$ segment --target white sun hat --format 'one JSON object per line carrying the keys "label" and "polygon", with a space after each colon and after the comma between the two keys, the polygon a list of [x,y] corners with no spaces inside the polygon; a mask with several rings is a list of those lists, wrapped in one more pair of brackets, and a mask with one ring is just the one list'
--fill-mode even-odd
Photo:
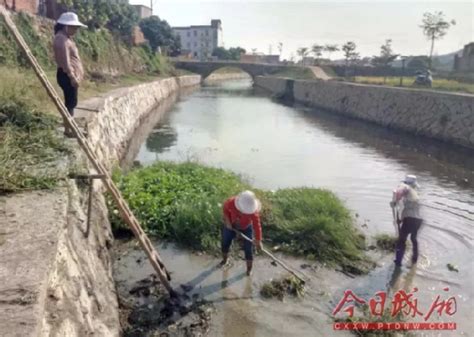
{"label": "white sun hat", "polygon": [[246,214],[253,214],[260,210],[261,208],[261,204],[259,200],[258,200],[253,192],[248,190],[242,192],[236,197],[235,201],[235,205],[236,207],[241,213]]}
{"label": "white sun hat", "polygon": [[418,183],[417,182],[417,177],[414,175],[407,175],[403,181],[403,183],[419,188],[420,187]]}
{"label": "white sun hat", "polygon": [[77,14],[76,14],[72,12],[64,12],[66,13],[62,13],[57,21],[57,23],[68,26],[87,27],[87,26],[80,22],[78,18]]}

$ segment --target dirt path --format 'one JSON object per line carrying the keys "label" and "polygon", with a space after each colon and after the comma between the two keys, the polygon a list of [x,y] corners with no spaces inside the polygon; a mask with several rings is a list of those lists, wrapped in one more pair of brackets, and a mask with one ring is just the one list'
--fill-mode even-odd
{"label": "dirt path", "polygon": [[315,77],[315,78],[323,80],[329,80],[333,77],[331,77],[325,73],[325,72],[322,68],[315,66],[308,66],[308,67],[313,73]]}
{"label": "dirt path", "polygon": [[58,240],[58,231],[66,225],[67,194],[59,189],[51,192],[31,192],[0,197],[0,254],[1,258],[0,271],[0,335],[5,336],[31,336],[39,334],[39,330],[44,315],[49,267],[56,255]]}

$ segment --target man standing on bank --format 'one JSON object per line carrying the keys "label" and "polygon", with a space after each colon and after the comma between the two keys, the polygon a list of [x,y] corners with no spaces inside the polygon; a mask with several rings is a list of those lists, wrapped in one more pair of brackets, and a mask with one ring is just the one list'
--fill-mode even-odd
{"label": "man standing on bank", "polygon": [[[53,43],[54,54],[57,67],[57,81],[64,93],[65,105],[72,117],[74,114],[74,109],[77,105],[78,97],[78,89],[84,75],[82,63],[75,43],[72,38],[80,27],[86,27],[86,25],[82,24],[75,13],[69,12],[64,12],[59,18],[54,28],[55,35]],[[65,122],[65,136],[69,137],[73,137],[72,131],[67,126]]]}
{"label": "man standing on bank", "polygon": [[[258,250],[262,248],[261,239],[262,241],[262,232],[259,213],[262,205],[253,192],[249,191],[242,191],[239,195],[232,197],[225,201],[223,208],[223,212],[224,224],[222,230],[222,253],[223,259],[220,265],[227,265],[229,250],[233,240],[237,235],[236,231],[240,232],[251,239],[255,233],[255,238],[253,241]],[[251,274],[253,263],[253,256],[252,243],[244,239],[244,249],[247,266],[247,275]]]}
{"label": "man standing on bank", "polygon": [[416,265],[418,258],[418,249],[417,234],[422,224],[422,220],[420,210],[420,201],[418,193],[419,186],[417,182],[417,177],[413,175],[407,175],[400,186],[393,192],[393,199],[390,204],[392,208],[396,209],[399,205],[402,207],[401,220],[396,212],[396,220],[399,227],[399,236],[396,248],[396,257],[394,262],[397,267],[400,267],[405,253],[406,241],[409,235],[412,242],[413,250],[412,263]]}

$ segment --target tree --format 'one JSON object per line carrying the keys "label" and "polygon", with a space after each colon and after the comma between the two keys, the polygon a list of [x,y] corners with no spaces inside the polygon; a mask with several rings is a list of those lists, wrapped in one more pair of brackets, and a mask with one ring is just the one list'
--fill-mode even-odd
{"label": "tree", "polygon": [[429,66],[429,57],[427,56],[414,56],[416,57],[412,57],[407,64],[407,68],[420,70],[423,69],[427,69]]}
{"label": "tree", "polygon": [[239,47],[232,47],[228,49],[228,50],[222,47],[219,47],[215,48],[212,54],[212,56],[214,56],[221,60],[240,60],[240,56],[242,53],[246,53],[246,49]]}
{"label": "tree", "polygon": [[281,57],[283,48],[283,43],[281,42],[279,42],[277,47],[279,52],[280,57]]}
{"label": "tree", "polygon": [[146,39],[148,40],[153,51],[156,52],[158,47],[162,47],[172,56],[179,55],[181,46],[179,37],[173,34],[172,30],[168,23],[164,20],[160,20],[159,16],[151,16],[140,21],[139,25]]}
{"label": "tree", "polygon": [[230,59],[233,60],[240,60],[241,54],[245,54],[246,52],[246,50],[244,48],[240,47],[232,47],[230,48],[229,49]]}
{"label": "tree", "polygon": [[324,47],[324,51],[328,52],[328,58],[330,61],[331,54],[334,52],[340,51],[338,45],[334,44],[326,44]]}
{"label": "tree", "polygon": [[133,27],[137,25],[139,21],[138,15],[131,5],[125,4],[108,4],[109,8],[108,17],[108,21],[106,27],[112,31],[116,31],[120,33],[124,37],[131,37]]}
{"label": "tree", "polygon": [[[386,68],[386,70],[390,67],[391,63],[400,55],[394,53],[392,49],[392,39],[388,39],[384,42],[386,43],[381,46],[381,49],[380,56],[374,56],[371,61],[372,65],[379,67]],[[386,76],[384,76],[384,83],[386,83]]]}
{"label": "tree", "polygon": [[359,59],[359,54],[355,52],[356,46],[356,45],[354,42],[350,41],[348,42],[342,46],[342,50],[344,53],[345,61],[347,67],[351,61],[352,62],[358,59]]}
{"label": "tree", "polygon": [[434,48],[434,44],[435,40],[441,39],[446,34],[448,30],[451,26],[456,24],[455,20],[447,21],[445,19],[444,13],[440,11],[440,12],[429,13],[429,12],[424,13],[422,23],[420,26],[423,30],[423,34],[431,41],[431,45],[429,57],[429,64],[431,68],[432,62],[432,57]]}
{"label": "tree", "polygon": [[139,19],[133,7],[127,4],[120,4],[107,1],[95,1],[73,0],[59,0],[58,2],[68,11],[73,11],[77,13],[81,21],[87,25],[89,29],[99,29],[105,27],[112,31],[115,31],[128,38],[132,32],[132,28],[138,23]]}
{"label": "tree", "polygon": [[322,51],[324,50],[324,46],[316,44],[314,44],[311,49],[311,51],[315,57],[316,60],[319,60],[322,55]]}
{"label": "tree", "polygon": [[223,47],[217,47],[213,50],[212,55],[213,56],[214,56],[221,60],[226,60],[230,59],[230,54],[228,50]]}
{"label": "tree", "polygon": [[297,50],[297,55],[301,57],[301,58],[302,63],[304,59],[309,53],[309,49],[306,47],[302,47]]}
{"label": "tree", "polygon": [[252,51],[252,55],[256,55],[257,53],[257,48],[252,48],[251,51]]}

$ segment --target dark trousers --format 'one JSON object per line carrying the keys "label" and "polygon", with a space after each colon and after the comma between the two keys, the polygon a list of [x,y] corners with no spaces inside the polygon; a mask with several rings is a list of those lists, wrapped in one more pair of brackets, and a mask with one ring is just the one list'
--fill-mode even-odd
{"label": "dark trousers", "polygon": [[57,71],[57,82],[63,91],[65,101],[65,105],[72,117],[74,113],[74,109],[77,105],[78,99],[78,88],[73,86],[69,77],[60,67]]}
{"label": "dark trousers", "polygon": [[400,267],[405,251],[406,245],[406,241],[409,235],[412,242],[413,248],[412,262],[416,263],[418,259],[418,249],[417,234],[420,228],[422,223],[421,219],[407,217],[403,219],[400,230],[399,237],[396,247],[396,255],[395,264]]}
{"label": "dark trousers", "polygon": [[[222,229],[222,244],[221,242],[222,253],[227,254],[233,241],[237,234],[236,232],[228,228],[224,225]],[[244,240],[243,246],[246,260],[249,261],[253,260],[252,242]],[[253,238],[253,229],[251,224],[245,229],[239,231],[251,239]]]}

